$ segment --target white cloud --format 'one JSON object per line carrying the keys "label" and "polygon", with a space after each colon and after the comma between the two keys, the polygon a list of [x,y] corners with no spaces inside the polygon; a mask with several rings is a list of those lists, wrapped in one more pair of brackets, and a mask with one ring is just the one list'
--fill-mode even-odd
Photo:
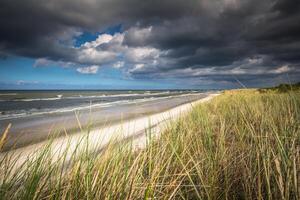
{"label": "white cloud", "polygon": [[44,58],[38,58],[40,59],[36,59],[34,65],[32,66],[37,67],[43,67],[48,66],[55,65],[67,68],[67,67],[71,67],[75,66],[75,64],[71,62],[58,61],[54,61]]}
{"label": "white cloud", "polygon": [[37,84],[40,82],[36,81],[29,81],[23,80],[19,80],[15,83],[18,85],[22,85],[31,84]]}
{"label": "white cloud", "polygon": [[291,71],[291,69],[288,65],[284,65],[276,69],[271,71],[272,73],[277,74],[285,73]]}
{"label": "white cloud", "polygon": [[116,57],[116,53],[108,51],[104,51],[98,50],[95,48],[86,48],[88,49],[84,49],[79,52],[78,59],[79,63],[84,63],[97,64],[101,64],[113,61]]}
{"label": "white cloud", "polygon": [[96,74],[98,72],[99,66],[95,65],[91,65],[93,66],[85,67],[81,67],[76,69],[77,72],[84,74]]}
{"label": "white cloud", "polygon": [[148,60],[154,61],[153,60],[158,58],[160,54],[160,51],[157,49],[149,47],[139,47],[135,48],[129,48],[126,52],[126,56],[130,61],[135,62],[140,62]]}
{"label": "white cloud", "polygon": [[[68,67],[78,67],[76,69],[79,73],[90,74],[97,73],[98,67],[103,65],[112,67],[117,69],[124,68],[123,72],[124,71],[130,72],[132,70],[138,70],[147,69],[157,65],[162,62],[161,56],[164,52],[156,48],[148,46],[128,46],[124,41],[124,37],[129,35],[136,40],[144,41],[145,39],[149,37],[152,31],[152,26],[145,28],[141,28],[135,27],[128,30],[122,33],[117,33],[113,35],[107,34],[100,34],[94,41],[86,42],[80,46],[72,48],[75,50],[73,61],[74,62],[54,61],[44,58],[37,59],[34,65],[37,66],[41,66],[58,65]],[[90,67],[80,67],[86,65]]]}
{"label": "white cloud", "polygon": [[77,48],[78,52],[77,60],[79,64],[102,65],[109,65],[115,68],[119,69],[124,67],[126,62],[126,69],[123,70],[127,71],[136,70],[141,68],[147,68],[157,64],[160,62],[160,56],[163,52],[158,49],[151,47],[146,46],[142,47],[130,47],[125,43],[123,43],[125,37],[129,35],[134,38],[139,40],[143,40],[151,34],[152,27],[144,28],[139,28],[135,27],[128,30],[122,33],[118,33],[113,35],[105,34],[99,35],[97,39],[93,41],[84,43],[83,45]]}
{"label": "white cloud", "polygon": [[97,39],[93,41],[84,43],[83,45],[78,48],[77,49],[77,55],[78,55],[76,59],[78,63],[84,64],[99,65],[114,62],[117,57],[123,50],[124,49],[122,45],[123,40],[124,36],[123,34],[118,33],[114,35],[104,34],[99,35]]}
{"label": "white cloud", "polygon": [[101,34],[103,35],[99,35],[97,39],[95,41],[87,42],[86,42],[81,46],[89,48],[96,47],[100,45],[105,43],[109,43],[112,40],[113,36],[108,34]]}
{"label": "white cloud", "polygon": [[131,73],[141,70],[145,68],[145,64],[139,63],[140,64],[135,64],[133,68],[128,71]]}
{"label": "white cloud", "polygon": [[118,69],[123,67],[125,63],[124,61],[119,61],[113,64],[113,68],[114,68]]}
{"label": "white cloud", "polygon": [[135,69],[141,69],[146,65],[142,64],[136,64],[135,67]]}
{"label": "white cloud", "polygon": [[39,58],[38,60],[37,58],[34,64],[34,67],[46,66],[50,64],[50,63],[54,61],[51,61],[45,58]]}

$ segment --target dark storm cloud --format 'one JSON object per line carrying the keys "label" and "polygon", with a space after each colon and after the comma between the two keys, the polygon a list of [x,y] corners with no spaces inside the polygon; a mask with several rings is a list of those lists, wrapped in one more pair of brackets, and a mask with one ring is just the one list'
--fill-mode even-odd
{"label": "dark storm cloud", "polygon": [[[299,75],[300,53],[300,2],[296,0],[254,0],[250,1],[236,0],[185,0],[155,0],[151,1],[131,0],[26,0],[1,0],[0,5],[0,56],[5,57],[13,54],[37,58],[47,58],[54,61],[71,62],[80,65],[99,65],[117,60],[120,52],[125,55],[124,66],[126,73],[135,78],[156,78],[169,76],[177,78],[190,79],[201,78],[218,82],[225,81],[236,81],[231,77],[237,76],[244,81],[249,83],[256,79],[263,82],[281,77],[285,73],[291,73],[294,80]],[[102,38],[105,43],[101,42],[88,46],[79,48],[74,48],[74,38],[84,31],[93,32],[98,32],[117,24],[122,24],[124,33],[113,38]],[[81,56],[86,53],[88,58]]]}
{"label": "dark storm cloud", "polygon": [[[281,1],[246,1],[246,3],[238,3],[230,5],[220,12],[215,15],[205,14],[203,17],[200,13],[198,18],[192,17],[186,19],[173,21],[172,23],[158,25],[152,29],[153,32],[143,45],[150,44],[161,49],[171,49],[170,57],[177,57],[181,55],[184,56],[188,55],[191,57],[186,57],[187,64],[191,65],[193,63],[207,65],[225,65],[240,58],[249,57],[259,54],[270,55],[277,59],[285,61],[298,61],[300,58],[299,54],[300,44],[300,27],[299,23],[300,19],[300,12],[295,12],[295,10],[300,11],[299,7],[300,3],[291,8],[293,11],[289,13],[287,9],[297,2],[288,0]],[[133,38],[128,37],[129,45],[136,45]],[[235,3],[241,1],[231,1]],[[215,62],[209,60],[215,60]]]}
{"label": "dark storm cloud", "polygon": [[80,31],[88,31],[97,32],[116,24],[122,23],[125,28],[137,23],[138,22],[143,25],[162,20],[167,20],[179,18],[186,15],[191,15],[201,11],[201,6],[194,6],[199,4],[192,0],[183,1],[179,0],[151,1],[127,0],[88,0],[84,1],[80,0],[2,0],[0,3],[0,51],[1,55],[8,54],[16,54],[35,58],[44,57],[55,60],[74,60],[73,58],[77,56],[75,51],[69,44],[73,42],[72,40]]}
{"label": "dark storm cloud", "polygon": [[[233,80],[232,75],[223,72],[233,71],[237,66],[233,63],[249,58],[254,58],[260,56],[269,59],[264,59],[260,62],[253,64],[250,69],[245,69],[242,74],[236,73],[235,76],[239,76],[242,80],[247,82],[254,80],[262,81],[264,77],[269,80],[281,76],[282,73],[291,73],[290,79],[299,81],[300,43],[300,10],[299,8],[300,2],[292,1],[230,1],[234,3],[215,15],[210,15],[206,13],[204,17],[188,19],[190,23],[182,22],[179,19],[171,24],[158,26],[153,28],[153,33],[147,42],[161,49],[171,49],[168,58],[176,60],[175,64],[164,67],[139,70],[135,72],[136,77],[143,77],[151,72],[155,74],[154,76],[165,75],[167,70],[172,74],[173,69],[204,68],[211,67],[217,72],[209,75],[204,73],[200,73],[199,77],[206,77],[212,80],[224,80],[228,79]],[[262,74],[250,74],[250,71],[261,71],[261,67],[264,69]],[[279,70],[283,65],[287,65],[286,70]],[[181,77],[181,72],[172,75],[174,76]],[[191,73],[184,78],[192,77],[195,73]],[[134,44],[133,39],[130,39],[131,44]],[[273,73],[276,68],[278,73]]]}
{"label": "dark storm cloud", "polygon": [[193,0],[184,1],[176,0],[157,1],[121,0],[87,0],[85,1],[77,0],[3,0],[0,3],[0,23],[1,25],[0,38],[2,49],[10,49],[20,47],[25,47],[33,45],[38,45],[39,42],[53,42],[59,39],[66,40],[70,39],[75,30],[98,31],[115,23],[123,23],[129,25],[138,21],[142,23],[150,23],[149,21],[157,19],[171,19],[178,18],[187,14],[192,10],[200,11],[192,6],[195,5]]}

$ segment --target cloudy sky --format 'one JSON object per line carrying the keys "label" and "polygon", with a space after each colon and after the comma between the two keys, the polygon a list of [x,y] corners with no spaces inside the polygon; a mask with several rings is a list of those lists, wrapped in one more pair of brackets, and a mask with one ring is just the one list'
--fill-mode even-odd
{"label": "cloudy sky", "polygon": [[208,88],[260,87],[273,85],[283,82],[296,82],[300,80],[300,0],[155,0],[0,0],[0,89],[73,89],[117,89]]}

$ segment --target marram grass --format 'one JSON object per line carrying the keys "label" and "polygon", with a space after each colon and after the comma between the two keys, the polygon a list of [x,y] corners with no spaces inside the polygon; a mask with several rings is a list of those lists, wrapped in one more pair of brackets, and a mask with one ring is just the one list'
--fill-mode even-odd
{"label": "marram grass", "polygon": [[45,146],[36,158],[29,158],[16,170],[11,170],[17,160],[7,155],[0,160],[0,199],[300,199],[300,93],[291,91],[286,93],[266,92],[261,93],[256,90],[243,90],[239,91],[228,91],[207,103],[198,105],[187,115],[174,122],[170,123],[159,139],[154,139],[149,136],[147,146],[144,150],[134,151],[130,143],[122,145],[110,145],[101,152],[90,152],[87,143],[85,151],[75,152],[71,162],[65,163],[67,152],[61,154],[60,162],[51,162],[50,145]]}

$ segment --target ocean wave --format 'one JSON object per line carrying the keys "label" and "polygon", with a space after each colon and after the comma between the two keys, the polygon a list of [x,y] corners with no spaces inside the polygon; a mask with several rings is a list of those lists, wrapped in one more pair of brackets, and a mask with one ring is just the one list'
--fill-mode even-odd
{"label": "ocean wave", "polygon": [[0,120],[12,119],[16,118],[20,118],[28,116],[42,115],[49,114],[59,113],[74,112],[88,109],[109,107],[118,105],[135,104],[150,101],[165,99],[178,97],[183,96],[190,96],[197,95],[200,93],[194,94],[196,93],[191,93],[187,94],[182,94],[174,96],[154,97],[143,98],[139,99],[127,100],[122,100],[110,102],[91,104],[87,105],[87,104],[74,107],[68,107],[60,109],[53,109],[49,110],[45,109],[41,111],[37,109],[26,110],[20,110],[16,113],[10,112],[12,113],[7,112],[4,114],[0,115]]}
{"label": "ocean wave", "polygon": [[0,115],[0,120],[11,119],[15,118],[19,118],[29,116],[41,115],[48,114],[58,113],[73,112],[82,110],[89,109],[96,107],[98,108],[109,107],[119,104],[119,105],[129,103],[133,101],[131,100],[122,100],[120,101],[110,102],[104,103],[100,103],[87,105],[83,105],[74,107],[68,107],[64,108],[56,109],[49,110],[45,109],[42,111],[37,111],[38,109],[23,110],[19,110],[18,113],[14,112],[8,112],[10,111],[5,112],[5,114]]}
{"label": "ocean wave", "polygon": [[110,94],[92,95],[87,96],[81,95],[65,97],[61,94],[55,96],[57,97],[38,98],[31,98],[25,99],[27,98],[19,99],[14,99],[11,101],[22,101],[26,102],[35,101],[49,101],[53,100],[70,99],[88,99],[99,98],[103,98],[122,97],[128,97],[133,96],[131,97],[142,96],[155,96],[164,95],[172,93],[177,94],[175,93],[180,93],[179,91],[173,92],[168,91],[162,92],[156,92],[146,91],[143,93],[137,93],[119,94]]}
{"label": "ocean wave", "polygon": [[60,97],[52,97],[48,98],[41,98],[27,99],[15,99],[11,101],[22,101],[26,102],[35,101],[44,101],[49,100],[47,101],[55,100],[59,100],[63,98]]}
{"label": "ocean wave", "polygon": [[137,96],[158,95],[168,94],[171,92],[157,92],[151,93],[150,91],[146,91],[143,93],[136,93],[120,94],[106,94],[90,96],[84,96],[82,95],[70,97],[65,97],[69,99],[71,98],[75,98],[77,97],[84,98],[97,98],[106,97],[104,98],[109,97],[120,97]]}

